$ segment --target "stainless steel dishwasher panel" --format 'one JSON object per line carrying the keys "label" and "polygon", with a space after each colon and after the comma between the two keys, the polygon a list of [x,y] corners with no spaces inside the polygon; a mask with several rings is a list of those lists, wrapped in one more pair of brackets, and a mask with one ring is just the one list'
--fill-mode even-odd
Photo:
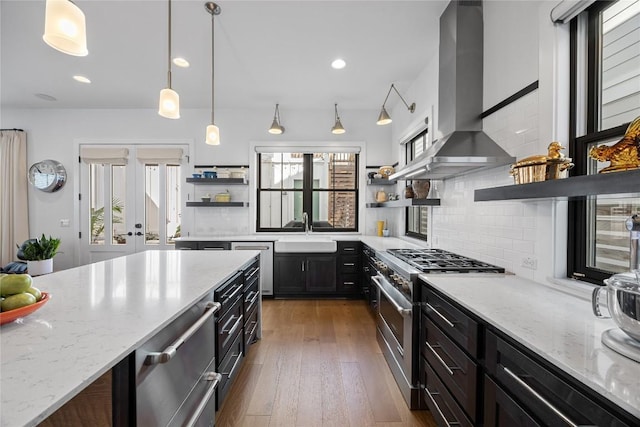
{"label": "stainless steel dishwasher panel", "polygon": [[[209,383],[202,387],[203,377],[206,373],[211,372],[211,376],[215,374],[212,369],[215,365],[215,318],[219,305],[213,302],[213,292],[211,292],[139,348],[135,354],[136,415],[137,425],[167,426],[188,398],[192,401],[205,401],[208,393],[216,385]],[[193,395],[192,390],[201,390],[201,396]],[[189,418],[192,414],[184,417]]]}
{"label": "stainless steel dishwasher panel", "polygon": [[255,242],[231,242],[231,250],[260,250],[260,287],[263,295],[273,295],[273,242],[263,242],[265,241]]}

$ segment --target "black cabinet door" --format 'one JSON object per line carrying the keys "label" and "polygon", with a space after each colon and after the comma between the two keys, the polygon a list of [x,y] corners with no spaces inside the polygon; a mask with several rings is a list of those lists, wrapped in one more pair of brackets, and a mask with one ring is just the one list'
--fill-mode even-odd
{"label": "black cabinet door", "polygon": [[307,257],[303,255],[278,255],[274,256],[274,295],[296,294],[300,294],[304,292],[306,287],[306,265]]}
{"label": "black cabinet door", "polygon": [[320,293],[336,291],[336,256],[333,254],[328,254],[326,255],[311,255],[307,256],[305,269],[306,271],[306,288],[307,292]]}
{"label": "black cabinet door", "polygon": [[538,427],[542,425],[535,420],[516,402],[504,391],[487,376],[485,376],[485,400],[484,407],[485,411],[484,418],[484,427],[491,427],[514,426],[525,427]]}

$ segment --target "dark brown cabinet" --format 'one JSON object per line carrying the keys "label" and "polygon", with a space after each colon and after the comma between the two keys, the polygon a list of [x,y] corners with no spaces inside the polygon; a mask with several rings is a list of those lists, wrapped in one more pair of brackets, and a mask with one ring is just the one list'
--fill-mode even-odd
{"label": "dark brown cabinet", "polygon": [[362,269],[361,264],[360,247],[361,245],[359,241],[337,241],[337,248],[338,255],[337,260],[337,295],[351,298],[357,298],[361,297],[361,273]]}
{"label": "dark brown cabinet", "polygon": [[279,297],[291,297],[324,296],[336,294],[336,254],[297,254],[281,253],[274,256],[274,296]]}

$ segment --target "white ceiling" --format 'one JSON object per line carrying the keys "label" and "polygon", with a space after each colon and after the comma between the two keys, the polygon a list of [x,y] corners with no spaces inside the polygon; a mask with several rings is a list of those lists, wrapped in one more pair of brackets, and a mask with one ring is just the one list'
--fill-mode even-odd
{"label": "white ceiling", "polygon": [[[330,109],[336,101],[341,109],[378,109],[391,83],[395,82],[402,93],[437,52],[439,17],[449,1],[261,1],[219,0],[222,14],[215,17],[215,108],[266,108],[278,102],[286,109]],[[73,57],[54,50],[42,42],[45,0],[1,0],[0,100],[3,108],[157,108],[159,91],[167,84],[167,1],[74,0],[86,15],[89,56]],[[205,1],[173,0],[173,55],[187,57],[192,67],[185,69],[173,66],[172,86],[180,94],[181,108],[211,108],[211,17],[204,8]],[[329,65],[337,56],[345,59],[348,65],[342,70],[333,70]],[[78,83],[71,78],[75,74],[82,74],[93,80],[90,85]],[[46,101],[36,97],[37,92],[53,96],[57,101]]]}

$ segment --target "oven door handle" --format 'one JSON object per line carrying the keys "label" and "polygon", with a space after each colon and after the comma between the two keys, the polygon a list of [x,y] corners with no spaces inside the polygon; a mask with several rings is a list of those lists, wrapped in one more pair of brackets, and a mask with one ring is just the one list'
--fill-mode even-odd
{"label": "oven door handle", "polygon": [[150,352],[146,357],[144,363],[146,365],[152,365],[161,363],[165,363],[172,359],[181,345],[185,342],[193,335],[221,308],[221,304],[217,302],[208,302],[205,308],[204,314],[195,322],[179,337],[170,345],[161,352]]}
{"label": "oven door handle", "polygon": [[380,281],[381,275],[377,275],[372,277],[372,279],[377,285],[380,290],[384,295],[391,303],[398,312],[401,315],[405,317],[412,315],[412,309],[408,309],[401,306],[395,301],[384,287]]}

